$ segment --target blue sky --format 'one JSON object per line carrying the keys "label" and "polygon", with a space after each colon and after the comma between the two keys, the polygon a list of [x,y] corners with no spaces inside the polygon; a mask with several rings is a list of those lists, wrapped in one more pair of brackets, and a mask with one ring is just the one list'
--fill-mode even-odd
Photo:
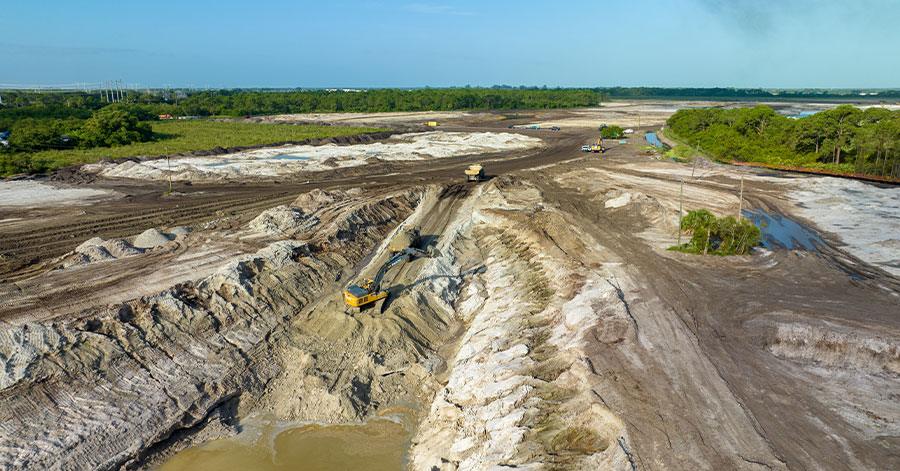
{"label": "blue sky", "polygon": [[293,1],[74,1],[4,0],[0,6],[0,86],[68,84],[116,79],[146,87],[382,87],[527,85],[572,86],[648,86],[808,88],[900,88],[900,1],[757,0],[517,1]]}

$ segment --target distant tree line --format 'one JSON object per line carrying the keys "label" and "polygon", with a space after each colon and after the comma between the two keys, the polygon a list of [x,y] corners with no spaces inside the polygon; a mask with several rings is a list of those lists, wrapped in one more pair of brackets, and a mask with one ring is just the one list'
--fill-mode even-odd
{"label": "distant tree line", "polygon": [[[157,115],[169,114],[176,116],[234,116],[318,112],[364,112],[515,109],[543,109],[597,106],[601,101],[609,99],[608,93],[587,89],[496,89],[462,88],[458,89],[387,89],[352,91],[327,90],[277,91],[222,90],[186,92],[180,90],[173,92],[158,90],[138,92],[129,90],[122,104],[128,106],[130,111],[144,119],[155,119]],[[12,120],[29,117],[63,119],[72,117],[86,119],[91,111],[107,106],[101,95],[71,92],[3,92],[4,100],[0,108],[0,128],[9,128]]]}
{"label": "distant tree line", "polygon": [[894,178],[900,177],[900,111],[890,111],[884,108],[874,107],[863,110],[850,105],[842,105],[833,109],[796,119],[779,115],[766,106],[725,109],[690,109],[680,110],[670,117],[667,124],[671,132],[691,145],[699,144],[702,149],[721,159],[813,168]]}

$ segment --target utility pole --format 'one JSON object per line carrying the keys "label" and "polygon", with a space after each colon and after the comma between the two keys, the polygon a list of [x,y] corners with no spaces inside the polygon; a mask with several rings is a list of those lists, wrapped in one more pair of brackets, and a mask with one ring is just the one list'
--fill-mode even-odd
{"label": "utility pole", "polygon": [[168,169],[168,173],[169,187],[168,194],[172,194],[172,182],[171,169],[169,155],[167,146],[166,145],[165,149],[167,164]]}
{"label": "utility pole", "polygon": [[683,212],[683,187],[684,179],[681,180],[680,193],[679,213],[678,234],[678,239],[677,246],[680,247],[681,245],[681,231]]}

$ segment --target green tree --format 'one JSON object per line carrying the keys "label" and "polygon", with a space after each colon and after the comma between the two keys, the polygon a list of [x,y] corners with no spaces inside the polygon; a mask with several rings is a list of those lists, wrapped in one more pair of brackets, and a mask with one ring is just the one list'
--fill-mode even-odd
{"label": "green tree", "polygon": [[682,219],[681,229],[692,233],[690,244],[697,253],[707,254],[710,247],[710,242],[716,222],[715,216],[707,210],[702,209],[700,210],[692,210]]}
{"label": "green tree", "polygon": [[841,151],[845,151],[849,145],[855,128],[859,123],[862,114],[860,110],[850,105],[840,105],[834,109],[825,111],[821,113],[825,121],[826,133],[829,135],[834,165],[840,165]]}
{"label": "green tree", "polygon": [[87,148],[94,147],[105,147],[128,144],[134,142],[142,142],[149,141],[152,137],[152,131],[149,125],[139,122],[138,118],[124,109],[116,107],[106,107],[94,113],[92,117],[85,122],[78,134],[80,145]]}
{"label": "green tree", "polygon": [[56,120],[30,118],[17,121],[11,130],[11,135],[9,139],[9,144],[13,151],[32,152],[60,148],[61,144],[60,138],[62,134],[63,127],[58,124]]}
{"label": "green tree", "polygon": [[601,131],[601,137],[608,139],[617,138],[625,135],[622,128],[618,126],[605,126]]}

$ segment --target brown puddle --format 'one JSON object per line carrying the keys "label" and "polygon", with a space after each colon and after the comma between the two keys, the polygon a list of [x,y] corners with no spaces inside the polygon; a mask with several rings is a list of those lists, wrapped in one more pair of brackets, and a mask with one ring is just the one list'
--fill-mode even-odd
{"label": "brown puddle", "polygon": [[396,408],[383,414],[362,424],[350,425],[330,425],[310,424],[297,426],[275,425],[273,420],[250,421],[243,432],[235,437],[219,439],[181,451],[159,467],[156,471],[229,471],[233,470],[276,471],[288,470],[307,471],[368,470],[372,471],[405,469],[412,431],[410,424],[413,419],[412,411]]}

